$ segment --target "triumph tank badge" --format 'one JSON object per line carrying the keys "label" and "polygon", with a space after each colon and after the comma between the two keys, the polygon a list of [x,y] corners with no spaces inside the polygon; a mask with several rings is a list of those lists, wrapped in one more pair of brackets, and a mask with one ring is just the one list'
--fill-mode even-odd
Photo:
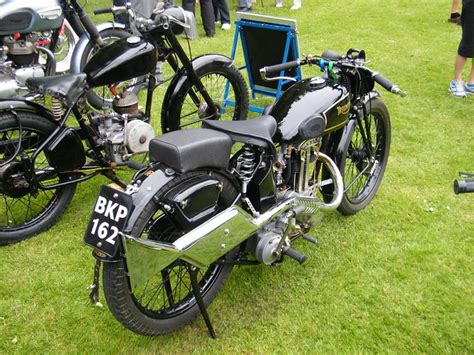
{"label": "triumph tank badge", "polygon": [[345,115],[349,112],[350,108],[350,102],[347,103],[347,104],[340,106],[337,107],[338,116],[343,115]]}

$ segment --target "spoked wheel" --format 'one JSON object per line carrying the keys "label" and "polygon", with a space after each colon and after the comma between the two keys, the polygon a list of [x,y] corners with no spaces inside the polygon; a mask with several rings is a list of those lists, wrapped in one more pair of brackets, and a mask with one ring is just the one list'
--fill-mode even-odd
{"label": "spoked wheel", "polygon": [[[339,164],[344,180],[344,194],[342,202],[338,209],[342,214],[351,215],[356,213],[366,207],[374,196],[382,180],[387,163],[390,146],[391,131],[389,113],[384,103],[378,99],[372,99],[367,104],[368,111],[366,120],[361,120],[361,125],[355,124],[344,148],[342,158]],[[364,140],[364,136],[368,138],[368,145]]]}
{"label": "spoked wheel", "polygon": [[[126,269],[126,264],[124,260],[117,263],[105,263],[103,272],[104,292],[109,308],[118,321],[130,330],[143,335],[159,335],[174,331],[186,325],[199,315],[199,310],[196,299],[193,294],[189,272],[190,264],[178,259],[163,269],[158,271],[143,285],[132,290],[127,274],[132,271]],[[172,242],[194,227],[183,228],[172,215],[167,214],[163,209],[161,199],[169,192],[184,182],[196,177],[208,177],[217,178],[223,183],[224,187],[218,201],[218,209],[206,218],[210,218],[230,205],[238,193],[234,186],[219,174],[207,172],[193,172],[184,174],[168,183],[143,210],[132,230],[132,236],[144,239],[149,239],[166,242]],[[198,282],[205,306],[210,304],[224,284],[232,269],[231,264],[215,263],[204,269],[199,269]]]}
{"label": "spoked wheel", "polygon": [[247,86],[244,79],[237,68],[233,65],[224,65],[220,63],[214,63],[210,62],[199,69],[197,74],[210,97],[213,101],[213,106],[208,105],[199,91],[188,79],[179,87],[170,100],[165,100],[162,112],[162,131],[166,132],[180,129],[201,127],[202,121],[207,119],[232,120],[246,120],[249,102]]}
{"label": "spoked wheel", "polygon": [[[102,86],[90,90],[87,95],[87,101],[94,109],[106,109],[111,108],[114,95],[107,86]],[[100,34],[104,42],[104,46],[110,44],[122,38],[128,37],[132,34],[124,30],[120,29],[107,29],[100,32]],[[117,91],[120,92],[124,90],[131,91],[137,93],[140,88],[137,84],[143,79],[138,77],[122,82],[118,83],[114,86]],[[87,63],[98,50],[90,40],[85,49],[81,59],[81,70],[83,70]]]}
{"label": "spoked wheel", "polygon": [[[21,122],[21,137],[18,121],[11,112],[0,113],[0,245],[21,241],[51,227],[63,213],[73,197],[75,190],[75,185],[69,185],[65,187],[46,190],[37,187],[33,180],[46,186],[64,181],[67,177],[59,176],[49,164],[44,153],[39,154],[35,161],[34,166],[30,166],[27,161],[37,149],[52,132],[56,128],[55,124],[40,116],[31,113],[17,112],[18,117]],[[29,177],[29,168],[33,168],[31,173],[35,175],[35,179]]]}

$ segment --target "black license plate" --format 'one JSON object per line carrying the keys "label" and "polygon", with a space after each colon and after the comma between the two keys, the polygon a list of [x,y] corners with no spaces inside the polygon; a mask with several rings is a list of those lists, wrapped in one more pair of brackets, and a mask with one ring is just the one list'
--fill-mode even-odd
{"label": "black license plate", "polygon": [[131,196],[108,186],[102,186],[98,197],[94,206],[94,209],[84,236],[84,242],[94,248],[97,249],[110,256],[115,256],[119,243],[119,235],[128,219],[133,204]]}

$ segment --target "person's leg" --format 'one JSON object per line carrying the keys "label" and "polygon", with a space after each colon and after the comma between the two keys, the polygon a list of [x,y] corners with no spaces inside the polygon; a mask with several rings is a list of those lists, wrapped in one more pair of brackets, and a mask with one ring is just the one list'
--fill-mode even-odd
{"label": "person's leg", "polygon": [[182,8],[187,11],[192,12],[194,15],[195,13],[195,0],[182,0]]}
{"label": "person's leg", "polygon": [[458,13],[459,13],[459,11],[461,0],[453,0],[452,5],[451,14]]}
{"label": "person's leg", "polygon": [[283,0],[276,0],[275,2],[275,6],[278,7],[282,7],[283,5]]}
{"label": "person's leg", "polygon": [[474,85],[474,58],[472,59],[471,60],[471,69],[469,81],[469,84]]}
{"label": "person's leg", "polygon": [[230,26],[230,14],[228,5],[227,0],[217,0],[218,5],[219,7],[219,11],[221,18],[221,22],[224,26],[224,24],[229,24]]}
{"label": "person's leg", "polygon": [[474,95],[474,58],[472,59],[471,60],[471,68],[469,80],[466,84],[465,89],[468,94]]}
{"label": "person's leg", "polygon": [[212,4],[212,0],[200,0],[201,14],[201,16],[204,28],[205,31],[207,36],[210,37],[214,36],[215,32],[215,23],[214,12]]}
{"label": "person's leg", "polygon": [[218,0],[212,0],[213,12],[214,10],[215,23],[217,23],[221,21],[220,11],[218,2],[220,1]]}
{"label": "person's leg", "polygon": [[[122,23],[128,26],[129,24],[129,19],[127,14],[125,13],[126,14],[121,13],[123,14],[117,14],[119,15],[114,14],[114,21],[121,23]],[[126,4],[127,0],[113,0],[113,5],[116,6],[123,6]]]}
{"label": "person's leg", "polygon": [[449,89],[452,95],[458,97],[466,97],[466,90],[464,86],[464,84],[462,80],[462,72],[466,62],[467,58],[459,54],[456,55],[455,63],[454,76],[454,80],[451,80],[450,84]]}
{"label": "person's leg", "polygon": [[289,9],[291,10],[295,10],[301,8],[301,0],[293,0],[293,4],[291,8]]}
{"label": "person's leg", "polygon": [[458,81],[458,82],[462,81],[462,72],[464,67],[467,60],[468,59],[458,54],[456,56],[455,63],[454,80]]}

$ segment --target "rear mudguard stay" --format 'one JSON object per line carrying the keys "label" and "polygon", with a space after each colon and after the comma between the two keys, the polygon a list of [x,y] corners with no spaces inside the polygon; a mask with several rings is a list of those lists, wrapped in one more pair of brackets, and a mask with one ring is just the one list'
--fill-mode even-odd
{"label": "rear mudguard stay", "polygon": [[[189,79],[183,66],[176,74],[168,87],[164,97],[162,111],[161,113],[162,127],[170,127],[169,117],[171,116],[172,112],[176,105],[177,95]],[[210,64],[223,67],[232,65],[233,63],[231,59],[221,54],[206,54],[195,58],[192,62],[192,66],[198,77],[202,75],[205,67]]]}
{"label": "rear mudguard stay", "polygon": [[23,99],[10,99],[8,100],[0,100],[0,112],[9,111],[15,110],[13,111],[29,112],[37,114],[41,116],[58,125],[58,122],[56,121],[52,112],[40,105]]}

